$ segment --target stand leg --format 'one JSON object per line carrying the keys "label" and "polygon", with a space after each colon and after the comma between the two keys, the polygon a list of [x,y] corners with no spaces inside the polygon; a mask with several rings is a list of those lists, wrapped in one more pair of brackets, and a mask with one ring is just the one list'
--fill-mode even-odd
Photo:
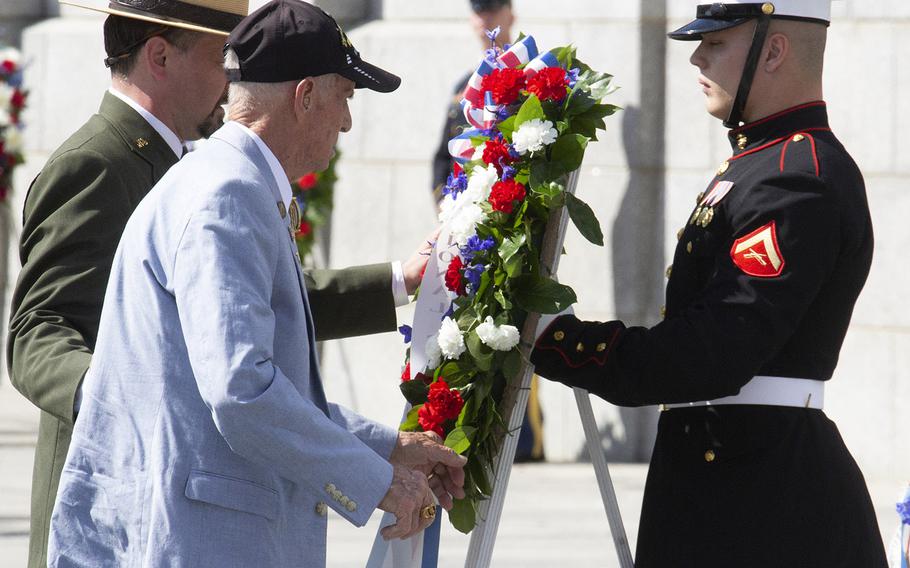
{"label": "stand leg", "polygon": [[583,389],[573,388],[583,426],[588,448],[592,461],[619,561],[622,568],[633,568],[634,564],[621,516],[615,492],[604,453],[588,392]]}

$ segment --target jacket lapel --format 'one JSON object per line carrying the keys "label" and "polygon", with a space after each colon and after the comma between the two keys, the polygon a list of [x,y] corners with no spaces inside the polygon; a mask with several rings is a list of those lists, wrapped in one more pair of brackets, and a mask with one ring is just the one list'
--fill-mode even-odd
{"label": "jacket lapel", "polygon": [[165,141],[143,117],[127,104],[110,93],[105,92],[99,111],[99,115],[109,122],[112,127],[130,148],[132,152],[139,156],[151,166],[153,179],[156,184],[171,166],[177,163],[178,158]]}

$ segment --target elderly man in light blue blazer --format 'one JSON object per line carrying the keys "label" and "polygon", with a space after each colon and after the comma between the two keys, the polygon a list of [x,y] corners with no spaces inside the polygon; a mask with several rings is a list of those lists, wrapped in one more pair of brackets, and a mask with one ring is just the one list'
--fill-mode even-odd
{"label": "elderly man in light blue blazer", "polygon": [[[226,60],[231,80],[229,123],[167,173],[136,210],[123,233],[107,289],[95,354],[83,387],[83,403],[65,465],[51,523],[49,566],[107,567],[324,567],[327,512],[330,508],[360,527],[377,508],[395,513],[398,523],[383,530],[386,538],[409,537],[429,524],[435,515],[434,494],[448,508],[454,497],[462,497],[464,459],[423,433],[400,433],[326,401],[315,356],[313,323],[290,226],[294,213],[288,178],[326,166],[339,133],[352,127],[347,101],[356,85],[389,92],[398,86],[399,78],[364,62],[332,18],[319,9],[298,0],[274,0],[242,22],[227,41]],[[426,479],[432,470],[433,491]]]}

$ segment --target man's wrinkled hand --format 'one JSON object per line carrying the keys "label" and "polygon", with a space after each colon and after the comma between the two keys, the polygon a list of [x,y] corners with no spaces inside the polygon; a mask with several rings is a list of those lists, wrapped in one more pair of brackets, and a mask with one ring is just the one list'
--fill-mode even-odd
{"label": "man's wrinkled hand", "polygon": [[400,432],[397,443],[389,460],[395,465],[402,465],[420,471],[427,476],[429,485],[442,507],[448,510],[452,509],[454,498],[465,498],[464,487],[465,476],[463,468],[468,459],[455,453],[452,449],[442,445],[442,439],[434,432]]}
{"label": "man's wrinkled hand", "polygon": [[402,263],[402,270],[406,288],[409,295],[413,294],[419,285],[433,249],[442,227],[438,227],[428,235],[420,245],[411,257]]}
{"label": "man's wrinkled hand", "polygon": [[396,524],[382,528],[381,534],[385,540],[408,538],[423,530],[433,522],[434,516],[424,514],[428,507],[435,507],[435,503],[424,474],[401,465],[394,465],[392,482],[388,491],[378,506],[382,510],[393,514],[396,519]]}

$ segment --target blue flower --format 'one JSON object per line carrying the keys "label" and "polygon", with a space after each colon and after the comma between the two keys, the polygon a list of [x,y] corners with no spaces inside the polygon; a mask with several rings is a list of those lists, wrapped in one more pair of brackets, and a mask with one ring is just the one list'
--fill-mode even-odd
{"label": "blue flower", "polygon": [[457,198],[457,195],[466,189],[468,181],[467,176],[463,171],[456,176],[453,172],[449,174],[446,185],[442,191],[443,195],[447,195],[451,194],[453,198]]}
{"label": "blue flower", "polygon": [[399,333],[403,335],[405,345],[406,344],[411,342],[412,330],[411,326],[403,325],[398,328]]}
{"label": "blue flower", "polygon": [[477,265],[472,265],[466,268],[463,275],[468,282],[468,289],[471,294],[476,293],[479,287],[481,278],[486,269],[484,265],[481,264]]}
{"label": "blue flower", "polygon": [[491,42],[495,42],[496,39],[500,33],[502,27],[498,26],[492,30],[487,30],[485,33],[487,37]]}
{"label": "blue flower", "polygon": [[476,254],[487,251],[495,246],[495,242],[492,237],[488,237],[482,240],[476,234],[469,237],[465,246],[460,249],[461,257],[467,262],[471,260]]}
{"label": "blue flower", "polygon": [[504,182],[515,177],[516,173],[516,169],[507,165],[503,167],[502,175],[501,177]]}
{"label": "blue flower", "polygon": [[574,87],[578,80],[580,72],[580,68],[573,68],[568,71],[567,75],[569,80],[568,85],[570,89]]}

